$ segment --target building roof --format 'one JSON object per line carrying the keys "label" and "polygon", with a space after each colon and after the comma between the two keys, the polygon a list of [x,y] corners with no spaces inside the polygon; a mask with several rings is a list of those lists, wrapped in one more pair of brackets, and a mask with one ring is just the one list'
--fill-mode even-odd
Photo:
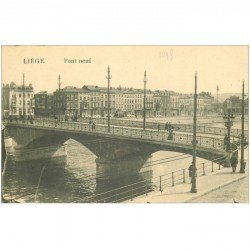
{"label": "building roof", "polygon": [[9,83],[11,84],[3,84],[3,88],[17,90],[15,91],[20,91],[33,92],[33,87],[31,83],[28,85],[18,85],[14,82]]}

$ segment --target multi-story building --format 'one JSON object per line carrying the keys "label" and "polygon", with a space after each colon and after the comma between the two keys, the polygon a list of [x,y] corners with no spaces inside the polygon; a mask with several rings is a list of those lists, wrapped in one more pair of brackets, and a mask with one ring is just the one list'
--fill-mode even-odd
{"label": "multi-story building", "polygon": [[70,86],[68,86],[62,89],[54,91],[54,111],[57,117],[65,116],[70,117],[76,117],[80,115],[81,102],[80,101],[81,93],[82,89]]}
{"label": "multi-story building", "polygon": [[34,109],[35,105],[34,98],[34,94],[32,84],[27,85],[29,86],[21,85],[17,85],[13,82],[9,83],[11,84],[4,84],[2,89],[3,101],[3,115],[6,116],[24,117],[33,116],[34,114]]}
{"label": "multi-story building", "polygon": [[37,116],[50,116],[54,115],[54,98],[53,94],[50,94],[46,92],[48,91],[44,91],[37,93],[34,95],[35,101],[35,105],[34,114]]}
{"label": "multi-story building", "polygon": [[154,92],[153,100],[154,104],[154,116],[169,116],[170,114],[170,92],[168,91],[160,91],[158,90]]}
{"label": "multi-story building", "polygon": [[[241,114],[242,112],[242,99],[241,99],[237,96],[231,96],[231,97],[226,99],[223,103],[223,109],[224,113],[227,113],[229,109],[231,112],[232,113],[237,114]],[[245,101],[244,109],[244,113],[247,114],[248,114],[248,103],[249,99],[247,98]]]}
{"label": "multi-story building", "polygon": [[88,90],[82,89],[82,91],[80,93],[80,111],[79,113],[81,117],[91,116],[90,115],[90,111],[89,113],[90,107],[90,92]]}
{"label": "multi-story building", "polygon": [[180,94],[179,102],[180,106],[180,110],[179,114],[182,116],[191,116],[193,113],[193,108],[192,104],[193,96],[190,94],[182,94],[181,96]]}
{"label": "multi-story building", "polygon": [[[105,88],[101,88],[95,85],[84,85],[82,88],[82,95],[86,96],[85,97],[85,104],[86,110],[84,110],[84,114],[81,116],[104,116],[105,112],[105,108],[107,105],[107,101],[105,97]],[[100,91],[104,91],[104,93],[102,92]]]}
{"label": "multi-story building", "polygon": [[[120,110],[126,114],[126,115],[131,116],[139,117],[143,116],[144,104],[144,91],[140,89],[126,88],[122,89],[120,89],[116,90],[115,95],[115,105],[116,109]],[[152,115],[153,107],[153,95],[150,91],[146,91],[145,104],[146,115],[148,116]]]}
{"label": "multi-story building", "polygon": [[[210,93],[204,92],[202,92],[197,95],[197,115],[202,116],[208,115],[213,113],[215,112],[214,105],[214,97],[212,97]],[[179,99],[180,105],[180,115],[187,116],[192,116],[194,111],[194,95],[192,94],[182,94],[184,95],[180,95],[180,101]]]}
{"label": "multi-story building", "polygon": [[170,115],[173,116],[178,116],[180,113],[180,94],[176,93],[171,93],[170,96]]}
{"label": "multi-story building", "polygon": [[214,108],[214,104],[215,102],[214,97],[210,94],[212,93],[206,92],[202,92],[198,94],[197,103],[197,108],[198,112],[197,113],[202,116],[211,114],[215,112]]}
{"label": "multi-story building", "polygon": [[[110,112],[111,116],[127,115],[138,116],[142,116],[143,112],[143,103],[144,97],[143,90],[130,88],[114,88],[110,87],[109,94],[109,104]],[[91,116],[99,115],[103,117],[107,116],[108,110],[108,89],[105,87],[100,87],[92,85],[86,85],[82,88],[86,91],[89,91],[90,100],[89,101],[89,112],[86,113]],[[147,90],[146,95],[146,111],[147,115],[151,115],[153,108],[153,93]]]}

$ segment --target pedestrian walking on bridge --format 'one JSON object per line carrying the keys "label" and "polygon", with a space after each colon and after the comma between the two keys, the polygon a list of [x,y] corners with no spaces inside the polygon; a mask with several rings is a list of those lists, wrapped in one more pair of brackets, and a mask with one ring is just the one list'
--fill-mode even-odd
{"label": "pedestrian walking on bridge", "polygon": [[95,129],[95,122],[93,122],[92,125],[92,131],[96,130]]}
{"label": "pedestrian walking on bridge", "polygon": [[238,162],[238,160],[236,156],[234,155],[233,155],[230,160],[230,165],[231,163],[233,173],[237,172],[236,171],[237,166]]}
{"label": "pedestrian walking on bridge", "polygon": [[158,123],[158,132],[160,129],[160,123]]}
{"label": "pedestrian walking on bridge", "polygon": [[173,140],[173,130],[171,130],[173,129],[169,130],[169,134],[167,140]]}

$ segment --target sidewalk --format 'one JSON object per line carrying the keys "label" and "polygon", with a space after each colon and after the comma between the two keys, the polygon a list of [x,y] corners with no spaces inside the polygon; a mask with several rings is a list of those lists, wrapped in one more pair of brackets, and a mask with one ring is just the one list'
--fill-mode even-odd
{"label": "sidewalk", "polygon": [[191,188],[190,179],[187,183],[179,184],[173,187],[169,187],[164,189],[162,193],[159,191],[154,191],[146,195],[139,196],[133,199],[132,201],[130,200],[125,201],[124,203],[181,203],[190,202],[195,199],[234,182],[248,177],[248,172],[242,174],[238,172],[240,167],[238,165],[236,173],[232,173],[232,168],[223,168],[215,173],[212,173],[208,175],[197,178],[197,187],[198,193],[191,193],[190,190]]}

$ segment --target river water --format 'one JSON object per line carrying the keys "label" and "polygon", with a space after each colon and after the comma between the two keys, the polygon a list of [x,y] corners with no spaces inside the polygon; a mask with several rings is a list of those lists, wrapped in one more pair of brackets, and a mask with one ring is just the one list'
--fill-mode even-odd
{"label": "river water", "polygon": [[[50,202],[48,203],[61,202],[65,203],[72,202],[91,202],[95,200],[96,194],[100,198],[112,196],[116,193],[124,192],[124,196],[119,196],[122,200],[145,192],[159,187],[159,175],[169,178],[168,174],[174,171],[181,169],[186,168],[190,165],[192,158],[191,156],[173,152],[160,151],[153,154],[144,165],[138,174],[125,177],[110,181],[104,181],[96,180],[96,165],[95,161],[96,157],[86,148],[77,142],[69,139],[68,146],[68,162],[67,166],[55,166],[48,162],[30,162],[23,164],[16,164],[10,154],[7,158],[5,173],[3,179],[3,194],[10,196],[16,199],[21,198],[27,202]],[[118,190],[114,192],[101,195],[102,193],[138,182],[139,183],[133,193],[129,192],[130,186]],[[207,161],[198,157],[197,162],[199,163]],[[181,158],[188,157],[184,159],[177,160],[179,156]],[[113,202],[112,198],[107,201]],[[141,187],[138,190],[138,185]],[[145,179],[147,184],[145,185]]]}
{"label": "river water", "polygon": [[[173,152],[159,151],[153,154],[142,167],[139,173],[110,181],[100,181],[96,179],[96,156],[81,144],[73,140],[68,140],[68,160],[67,165],[55,166],[50,162],[46,161],[34,162],[30,162],[23,164],[16,164],[13,159],[13,155],[9,154],[6,160],[5,171],[2,181],[3,194],[16,199],[21,198],[26,202],[56,203],[85,202],[96,202],[99,198],[101,202],[117,202],[125,200],[154,189],[159,189],[160,183],[159,176],[162,176],[169,181],[165,181],[171,187],[172,179],[172,172],[179,170],[178,176],[183,178],[182,170],[188,168],[192,160],[192,156]],[[208,161],[197,157],[197,165]],[[131,189],[131,183],[139,183],[135,187]],[[188,177],[188,172],[185,172],[186,181],[189,181]],[[162,187],[164,188],[164,181],[162,180]],[[175,182],[177,181],[177,177],[175,177]]]}

